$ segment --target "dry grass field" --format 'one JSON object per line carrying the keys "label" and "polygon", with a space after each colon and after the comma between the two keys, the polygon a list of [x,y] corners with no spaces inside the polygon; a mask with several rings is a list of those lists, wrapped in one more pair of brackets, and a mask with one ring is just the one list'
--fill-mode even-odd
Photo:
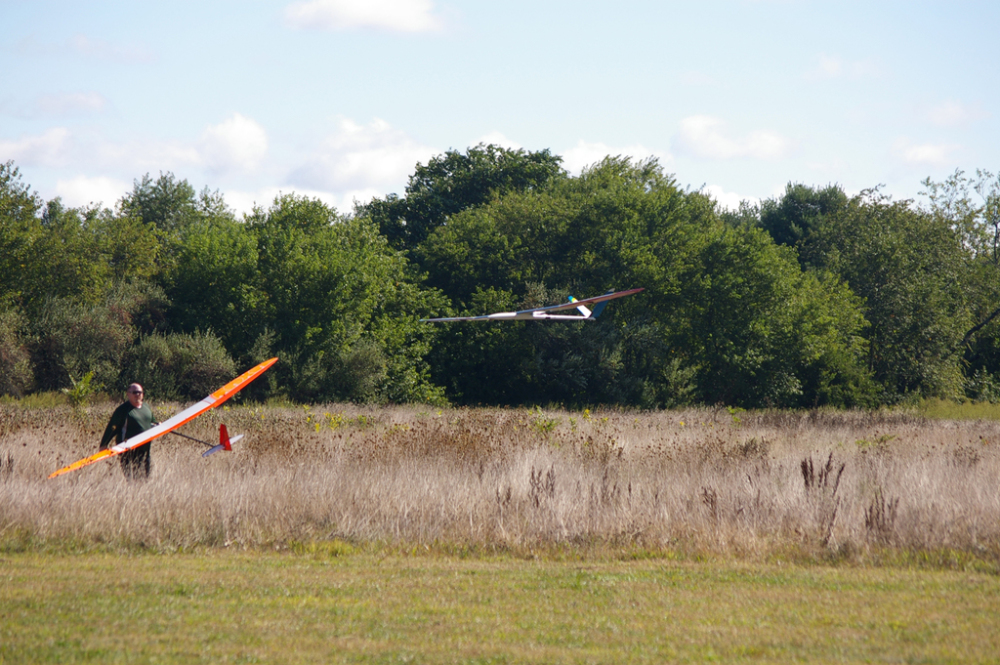
{"label": "dry grass field", "polygon": [[[204,547],[293,548],[316,542],[378,543],[399,551],[417,548],[455,552],[502,552],[696,559],[718,557],[755,561],[897,562],[909,565],[1000,571],[1000,422],[932,420],[901,412],[734,412],[723,409],[652,412],[461,409],[329,405],[322,407],[236,406],[211,413],[183,429],[188,434],[212,441],[220,423],[247,435],[234,453],[202,458],[198,444],[172,436],[153,442],[153,476],[147,483],[127,484],[116,461],[103,462],[50,481],[50,472],[93,451],[113,405],[36,408],[0,403],[0,551],[185,550]],[[180,405],[152,405],[162,419]]]}

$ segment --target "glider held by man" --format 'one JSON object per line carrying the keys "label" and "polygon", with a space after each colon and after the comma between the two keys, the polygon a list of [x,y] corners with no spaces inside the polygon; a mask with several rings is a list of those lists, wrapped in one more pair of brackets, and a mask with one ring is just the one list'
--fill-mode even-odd
{"label": "glider held by man", "polygon": [[[49,479],[78,469],[101,460],[113,457],[147,444],[155,439],[172,432],[207,411],[219,406],[245,387],[273,365],[278,359],[272,358],[261,363],[228,383],[202,400],[161,423],[137,435],[86,458],[82,459],[52,473]],[[206,456],[221,450],[231,450],[231,444],[240,439],[242,435],[230,438],[224,424],[220,428],[220,443],[204,454]]]}
{"label": "glider held by man", "polygon": [[[610,300],[632,295],[641,292],[645,288],[635,288],[629,290],[617,292],[609,292],[600,296],[579,300],[571,296],[568,302],[560,304],[512,312],[503,312],[477,316],[421,319],[422,322],[448,322],[494,320],[548,320],[571,321],[589,321],[596,320]],[[576,309],[580,314],[561,314],[555,313]]]}

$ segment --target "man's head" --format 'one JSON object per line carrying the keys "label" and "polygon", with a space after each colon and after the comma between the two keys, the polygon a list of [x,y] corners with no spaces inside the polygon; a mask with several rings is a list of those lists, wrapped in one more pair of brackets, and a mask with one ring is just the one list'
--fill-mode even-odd
{"label": "man's head", "polygon": [[133,383],[127,387],[127,398],[134,408],[138,408],[142,406],[143,400],[143,389],[141,385],[137,383]]}

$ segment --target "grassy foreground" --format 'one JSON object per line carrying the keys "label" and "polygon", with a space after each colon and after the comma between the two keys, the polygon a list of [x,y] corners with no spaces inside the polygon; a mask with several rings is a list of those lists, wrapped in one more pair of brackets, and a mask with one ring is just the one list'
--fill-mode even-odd
{"label": "grassy foreground", "polygon": [[1000,421],[931,420],[908,412],[738,412],[715,408],[654,412],[493,409],[440,409],[330,405],[312,407],[224,406],[185,427],[186,434],[212,441],[221,421],[246,437],[232,454],[201,458],[202,446],[184,439],[161,439],[152,444],[153,475],[142,485],[128,484],[113,459],[49,481],[50,472],[93,452],[114,403],[82,409],[38,409],[0,404],[0,552],[47,551],[68,546],[166,551],[225,546],[257,550],[299,542],[340,540],[357,543],[389,543],[403,550],[440,543],[492,552],[609,543],[687,556],[727,557],[748,561],[803,559],[866,565],[881,559],[887,549],[897,557],[935,558],[942,552],[998,573],[1000,565]]}
{"label": "grassy foreground", "polygon": [[837,568],[719,562],[526,560],[510,557],[462,558],[448,555],[359,552],[335,543],[320,543],[318,551],[295,554],[213,550],[196,554],[92,554],[13,553],[0,556],[0,662],[156,662],[160,663],[403,662],[449,663],[776,662],[996,662],[1000,647],[1000,577],[978,573],[841,566]]}

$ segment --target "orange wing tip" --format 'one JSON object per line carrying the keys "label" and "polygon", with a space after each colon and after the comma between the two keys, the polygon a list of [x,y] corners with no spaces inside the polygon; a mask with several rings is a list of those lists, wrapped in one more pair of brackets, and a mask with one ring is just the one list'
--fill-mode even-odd
{"label": "orange wing tip", "polygon": [[78,461],[54,472],[47,478],[51,479],[58,476],[75,470],[108,457],[114,456],[116,453],[109,449],[105,449],[96,454]]}
{"label": "orange wing tip", "polygon": [[227,399],[254,380],[261,374],[272,366],[279,359],[275,357],[261,363],[228,383],[210,395],[216,401]]}

